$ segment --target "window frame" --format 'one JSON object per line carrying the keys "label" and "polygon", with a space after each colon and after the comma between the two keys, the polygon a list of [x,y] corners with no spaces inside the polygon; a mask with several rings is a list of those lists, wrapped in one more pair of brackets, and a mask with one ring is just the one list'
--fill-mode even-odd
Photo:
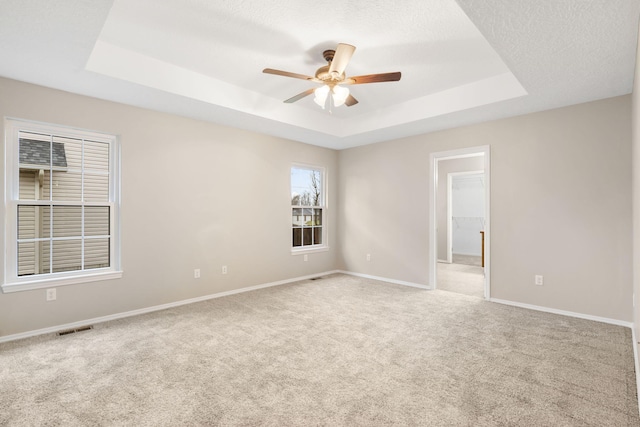
{"label": "window frame", "polygon": [[[328,232],[328,181],[326,167],[321,166],[296,162],[291,164],[289,170],[289,198],[290,204],[289,217],[290,224],[289,231],[289,235],[292,255],[307,254],[315,252],[329,251]],[[297,208],[313,208],[322,210],[322,233],[322,243],[313,245],[301,246],[293,246],[292,235],[294,227],[292,223],[293,209]],[[320,206],[304,206],[291,204],[291,196],[293,183],[291,179],[291,173],[294,168],[299,169],[306,169],[320,172],[321,176],[321,196],[322,202]]]}
{"label": "window frame", "polygon": [[[53,124],[10,118],[5,118],[4,164],[5,162],[4,191],[5,240],[2,246],[4,266],[4,275],[1,287],[3,293],[36,289],[114,279],[122,277],[120,247],[120,152],[119,139],[116,135]],[[19,155],[19,136],[21,132],[29,132],[55,135],[61,137],[86,140],[109,144],[109,193],[108,202],[71,202],[65,201],[59,204],[69,206],[92,206],[101,205],[110,207],[109,232],[109,267],[82,270],[42,273],[32,275],[18,276],[18,205],[27,205],[57,206],[53,200],[33,201],[24,202],[19,199],[20,168]]]}

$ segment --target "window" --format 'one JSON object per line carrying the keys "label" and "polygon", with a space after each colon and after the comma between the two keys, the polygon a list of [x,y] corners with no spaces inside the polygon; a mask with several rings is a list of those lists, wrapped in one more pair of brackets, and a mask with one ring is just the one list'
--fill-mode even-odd
{"label": "window", "polygon": [[2,288],[4,292],[37,288],[119,277],[118,209],[118,148],[115,136],[16,120],[6,120],[6,205],[5,276]]}
{"label": "window", "polygon": [[294,251],[298,250],[322,248],[326,247],[325,221],[324,221],[326,210],[324,188],[324,172],[322,168],[295,166],[291,167],[291,193],[292,215],[292,246]]}

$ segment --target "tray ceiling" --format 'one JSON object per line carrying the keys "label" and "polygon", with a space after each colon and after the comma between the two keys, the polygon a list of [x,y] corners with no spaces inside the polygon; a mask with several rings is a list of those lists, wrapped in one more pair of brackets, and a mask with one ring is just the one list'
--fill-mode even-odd
{"label": "tray ceiling", "polygon": [[[63,90],[228,125],[336,149],[365,144],[630,93],[633,83],[639,0],[585,1],[441,0],[409,0],[398,3],[378,1],[323,1],[273,1],[140,0],[40,2],[33,0],[0,0],[0,47],[3,53],[0,75]],[[345,72],[349,75],[402,71],[401,81],[352,86],[350,91],[361,103],[322,111],[309,96],[292,105],[281,101],[316,85],[305,81],[261,73],[265,66],[310,75],[325,63],[321,51],[335,47],[339,41],[358,47]]]}

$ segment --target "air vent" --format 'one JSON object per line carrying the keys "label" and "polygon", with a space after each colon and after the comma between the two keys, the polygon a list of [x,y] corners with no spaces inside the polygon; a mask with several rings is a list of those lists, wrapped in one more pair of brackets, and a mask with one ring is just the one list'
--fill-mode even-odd
{"label": "air vent", "polygon": [[314,278],[308,279],[312,281],[323,279],[323,277],[316,277]]}
{"label": "air vent", "polygon": [[93,326],[89,325],[90,326],[85,326],[73,329],[66,330],[57,332],[57,335],[60,336],[68,335],[73,333],[85,331],[93,329]]}

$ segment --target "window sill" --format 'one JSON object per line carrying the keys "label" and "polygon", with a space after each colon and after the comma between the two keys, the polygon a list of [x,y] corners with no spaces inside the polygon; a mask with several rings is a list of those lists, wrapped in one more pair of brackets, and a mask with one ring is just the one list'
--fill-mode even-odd
{"label": "window sill", "polygon": [[291,254],[294,255],[299,255],[313,253],[330,251],[328,246],[321,246],[319,247],[314,247],[298,249],[299,248],[294,248],[291,250]]}
{"label": "window sill", "polygon": [[41,289],[59,286],[87,283],[97,281],[117,279],[122,277],[123,273],[122,271],[110,271],[91,274],[61,277],[53,277],[37,279],[23,280],[15,281],[17,282],[6,283],[1,286],[2,293],[8,293],[31,290]]}

